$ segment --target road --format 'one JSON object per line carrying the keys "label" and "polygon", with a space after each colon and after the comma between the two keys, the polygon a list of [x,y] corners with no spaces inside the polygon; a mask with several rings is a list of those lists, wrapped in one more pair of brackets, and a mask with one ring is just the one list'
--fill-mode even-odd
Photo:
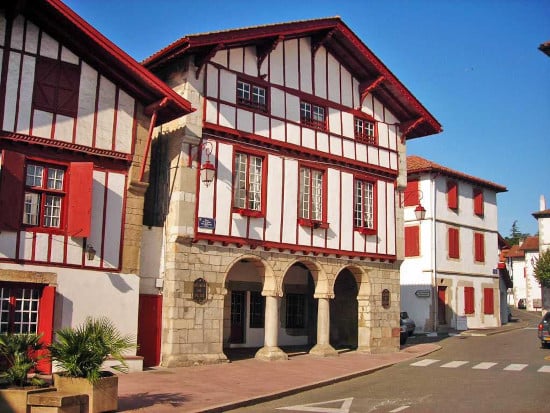
{"label": "road", "polygon": [[[430,412],[504,412],[550,412],[550,350],[541,348],[536,335],[537,316],[533,316],[527,327],[489,336],[474,337],[452,336],[439,341],[442,349],[423,358],[402,363],[366,376],[301,393],[269,402],[231,411],[240,413],[277,412],[361,413],[374,412],[403,413]],[[423,338],[410,338],[412,343]]]}

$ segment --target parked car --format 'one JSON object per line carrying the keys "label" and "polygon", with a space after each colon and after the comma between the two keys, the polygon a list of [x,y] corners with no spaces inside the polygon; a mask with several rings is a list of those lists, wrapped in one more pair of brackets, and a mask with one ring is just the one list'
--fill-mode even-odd
{"label": "parked car", "polygon": [[541,341],[542,346],[545,347],[550,346],[550,312],[547,312],[543,317],[541,321],[538,326],[538,336]]}
{"label": "parked car", "polygon": [[406,342],[409,335],[407,331],[406,325],[403,322],[403,320],[400,320],[400,345],[404,345]]}
{"label": "parked car", "polygon": [[526,300],[523,298],[518,300],[517,308],[520,309],[526,309]]}
{"label": "parked car", "polygon": [[403,324],[404,325],[405,325],[408,336],[412,335],[416,326],[414,320],[410,319],[407,312],[401,312],[400,315],[401,320]]}

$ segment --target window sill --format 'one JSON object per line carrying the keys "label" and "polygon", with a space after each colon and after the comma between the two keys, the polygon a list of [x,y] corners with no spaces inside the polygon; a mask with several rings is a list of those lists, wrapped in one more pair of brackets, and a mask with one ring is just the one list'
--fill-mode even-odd
{"label": "window sill", "polygon": [[233,208],[233,212],[241,215],[250,217],[259,218],[264,217],[264,213],[260,211],[238,208]]}
{"label": "window sill", "polygon": [[330,223],[321,221],[299,218],[298,223],[300,226],[309,227],[316,229],[327,229],[329,228],[329,224]]}
{"label": "window sill", "polygon": [[359,233],[365,235],[372,235],[376,234],[376,230],[374,229],[357,227],[353,229]]}

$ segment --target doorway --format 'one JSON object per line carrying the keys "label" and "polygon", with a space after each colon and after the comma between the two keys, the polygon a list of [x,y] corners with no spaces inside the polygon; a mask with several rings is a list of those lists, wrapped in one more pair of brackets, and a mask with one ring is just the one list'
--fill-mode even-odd
{"label": "doorway", "polygon": [[447,324],[446,307],[446,291],[447,287],[445,286],[438,286],[438,324],[441,325],[445,325]]}
{"label": "doorway", "polygon": [[246,291],[231,291],[231,328],[229,342],[232,344],[240,344],[244,343],[245,314],[246,302]]}

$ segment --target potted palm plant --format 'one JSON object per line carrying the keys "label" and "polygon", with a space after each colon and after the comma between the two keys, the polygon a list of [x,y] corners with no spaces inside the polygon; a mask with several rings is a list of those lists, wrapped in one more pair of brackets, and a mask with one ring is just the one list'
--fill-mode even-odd
{"label": "potted palm plant", "polygon": [[38,362],[42,358],[45,349],[41,339],[41,335],[33,334],[0,334],[0,356],[1,360],[0,375],[0,412],[11,413],[27,413],[27,399],[29,394],[39,392],[50,391],[45,382],[39,377],[40,371],[38,367]]}
{"label": "potted palm plant", "polygon": [[124,359],[124,353],[135,347],[134,341],[131,336],[121,334],[111,321],[107,317],[96,318],[88,317],[82,325],[74,328],[64,328],[56,332],[56,340],[49,347],[52,360],[61,372],[54,374],[54,385],[59,391],[84,394],[89,395],[89,412],[103,412],[116,410],[118,406],[118,377],[111,372],[102,369],[102,365],[109,357],[121,363],[110,367],[116,371],[127,372],[128,366]]}

